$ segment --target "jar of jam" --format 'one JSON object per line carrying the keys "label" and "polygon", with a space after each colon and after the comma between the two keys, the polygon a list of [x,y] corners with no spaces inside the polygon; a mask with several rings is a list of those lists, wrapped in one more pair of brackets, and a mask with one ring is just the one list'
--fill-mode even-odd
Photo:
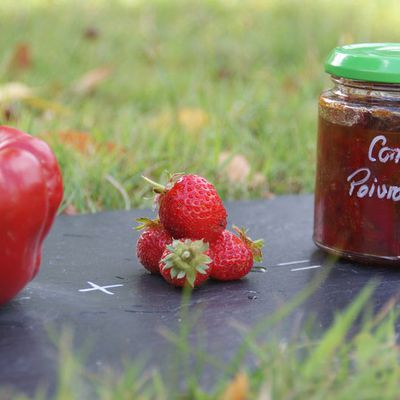
{"label": "jar of jam", "polygon": [[331,253],[360,261],[371,262],[400,263],[400,43],[382,43],[378,44],[356,44],[335,48],[328,57],[325,66],[325,71],[329,73],[333,82],[333,88],[323,93],[319,100],[319,117],[314,224],[314,240],[317,246]]}

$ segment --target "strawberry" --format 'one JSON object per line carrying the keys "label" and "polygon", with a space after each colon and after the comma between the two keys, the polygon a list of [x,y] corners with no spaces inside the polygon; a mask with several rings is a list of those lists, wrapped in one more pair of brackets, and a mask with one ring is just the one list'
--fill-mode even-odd
{"label": "strawberry", "polygon": [[217,240],[210,244],[210,255],[212,259],[211,270],[211,277],[218,280],[226,281],[239,279],[248,274],[252,267],[254,260],[258,262],[262,260],[262,252],[263,240],[258,240],[253,242],[250,238],[246,236],[246,232],[236,227],[232,227],[240,235],[238,236],[227,230],[224,231]]}
{"label": "strawberry", "polygon": [[195,175],[188,175],[176,174],[171,177],[169,182],[165,187],[152,181],[147,178],[143,178],[153,185],[154,190],[157,194],[156,200],[159,207],[159,217],[161,222],[167,231],[176,239],[185,238],[189,238],[194,240],[201,239],[210,242],[214,240],[222,233],[226,226],[227,220],[227,214],[223,204],[214,186],[201,176]]}
{"label": "strawberry", "polygon": [[144,229],[137,242],[136,251],[137,249],[137,255],[142,265],[149,271],[154,274],[160,274],[159,265],[162,255],[167,245],[171,243],[173,239],[160,223],[158,219],[152,220],[145,218],[138,218],[137,220],[141,225],[135,228],[138,230]]}
{"label": "strawberry", "polygon": [[210,272],[210,266],[211,260],[208,255],[209,245],[201,240],[194,241],[188,239],[184,240],[174,240],[171,245],[167,245],[159,265],[161,274],[165,280],[175,286],[183,287],[187,285],[193,287],[198,286],[208,279]]}

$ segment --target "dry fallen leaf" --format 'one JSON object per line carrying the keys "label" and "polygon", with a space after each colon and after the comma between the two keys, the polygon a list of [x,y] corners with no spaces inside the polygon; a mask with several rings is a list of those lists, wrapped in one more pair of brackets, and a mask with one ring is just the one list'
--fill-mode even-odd
{"label": "dry fallen leaf", "polygon": [[27,104],[36,110],[43,111],[44,113],[59,114],[67,114],[71,111],[63,105],[62,104],[39,97],[35,96],[27,97],[27,98],[22,100]]}
{"label": "dry fallen leaf", "polygon": [[338,45],[345,45],[350,44],[355,42],[355,40],[352,33],[350,32],[343,32],[340,36],[338,40]]}
{"label": "dry fallen leaf", "polygon": [[10,60],[9,67],[10,70],[17,69],[27,69],[31,68],[32,64],[32,59],[31,54],[30,45],[26,43],[20,43],[16,45],[16,46]]}
{"label": "dry fallen leaf", "polygon": [[51,136],[56,135],[56,139],[63,144],[72,148],[82,154],[94,154],[97,152],[106,152],[108,153],[117,152],[122,155],[126,153],[126,149],[123,148],[111,142],[107,142],[103,143],[98,141],[92,137],[89,133],[78,131],[74,131],[70,130],[57,133],[56,134],[47,132],[40,135],[42,139],[49,140]]}
{"label": "dry fallen leaf", "polygon": [[239,372],[234,378],[228,385],[219,400],[244,400],[248,399],[249,389],[249,383],[248,379],[247,374],[243,372]]}
{"label": "dry fallen leaf", "polygon": [[199,108],[182,108],[178,110],[177,118],[180,125],[187,131],[191,133],[195,133],[202,129],[205,125],[206,126],[209,120],[208,114],[203,110]]}
{"label": "dry fallen leaf", "polygon": [[167,129],[171,127],[173,123],[173,116],[171,111],[167,110],[162,110],[162,111],[155,115],[150,118],[149,123],[149,127],[154,130],[160,130]]}
{"label": "dry fallen leaf", "polygon": [[267,187],[267,180],[264,174],[260,173],[261,172],[256,172],[252,177],[250,184],[251,188],[256,189],[258,188]]}
{"label": "dry fallen leaf", "polygon": [[91,93],[104,81],[110,76],[113,71],[111,67],[107,66],[103,66],[90,71],[83,75],[73,86],[73,91],[78,94],[82,94],[82,95]]}
{"label": "dry fallen leaf", "polygon": [[233,74],[233,73],[229,68],[225,68],[223,67],[219,69],[218,69],[216,73],[217,78],[222,80],[224,79],[228,79],[232,78]]}
{"label": "dry fallen leaf", "polygon": [[0,103],[5,102],[20,100],[22,100],[33,96],[33,90],[27,86],[21,83],[17,82],[10,82],[0,86]]}
{"label": "dry fallen leaf", "polygon": [[13,105],[6,105],[3,110],[2,108],[2,113],[4,121],[8,122],[12,121],[16,121],[18,118],[17,112],[15,106]]}
{"label": "dry fallen leaf", "polygon": [[261,191],[261,194],[263,198],[270,199],[274,198],[275,196],[270,190],[269,184],[265,175],[259,172],[256,172],[252,177],[250,181],[249,186],[251,189]]}
{"label": "dry fallen leaf", "polygon": [[58,135],[60,142],[69,146],[73,148],[79,152],[82,153],[92,154],[96,152],[96,149],[98,145],[92,137],[88,134],[84,132],[74,131],[68,131],[64,132],[60,132]]}
{"label": "dry fallen leaf", "polygon": [[246,181],[250,173],[251,168],[249,163],[243,155],[239,154],[232,156],[232,154],[228,152],[222,152],[219,157],[219,163],[221,167],[223,172],[231,183],[242,183]]}
{"label": "dry fallen leaf", "polygon": [[68,204],[64,209],[62,212],[62,214],[70,216],[78,214],[77,210],[74,205],[70,204]]}
{"label": "dry fallen leaf", "polygon": [[297,93],[300,87],[297,79],[295,79],[291,76],[290,76],[285,79],[284,79],[282,87],[285,92],[288,93]]}
{"label": "dry fallen leaf", "polygon": [[167,129],[171,128],[174,124],[179,124],[183,129],[185,131],[191,134],[197,134],[202,128],[208,124],[209,118],[208,114],[204,110],[197,108],[189,108],[185,107],[176,111],[176,113],[170,110],[161,110],[158,114],[151,118],[149,122],[149,126],[153,129],[160,130]]}
{"label": "dry fallen leaf", "polygon": [[19,82],[10,82],[0,86],[0,103],[4,104],[7,106],[11,106],[11,103],[20,101],[37,110],[44,112],[50,112],[54,114],[68,114],[70,110],[61,104],[36,96],[33,89]]}
{"label": "dry fallen leaf", "polygon": [[85,38],[89,40],[94,40],[98,39],[99,35],[99,31],[96,27],[92,26],[90,26],[86,28],[83,33],[84,37]]}
{"label": "dry fallen leaf", "polygon": [[257,400],[270,400],[272,399],[270,387],[267,383],[264,383],[260,390],[259,394],[258,395]]}

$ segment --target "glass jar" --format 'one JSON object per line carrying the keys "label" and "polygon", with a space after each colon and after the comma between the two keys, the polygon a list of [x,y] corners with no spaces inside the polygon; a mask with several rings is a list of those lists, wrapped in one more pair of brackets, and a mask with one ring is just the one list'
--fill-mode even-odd
{"label": "glass jar", "polygon": [[323,93],[319,100],[319,117],[314,224],[314,240],[317,246],[331,253],[360,261],[371,262],[400,263],[400,44],[387,43],[385,44],[361,44],[345,46],[334,49],[328,58],[325,67],[333,82],[333,88]]}

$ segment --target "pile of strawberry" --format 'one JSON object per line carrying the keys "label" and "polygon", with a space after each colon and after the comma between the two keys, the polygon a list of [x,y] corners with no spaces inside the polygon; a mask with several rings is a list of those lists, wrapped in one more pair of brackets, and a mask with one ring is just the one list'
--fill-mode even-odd
{"label": "pile of strawberry", "polygon": [[166,281],[175,286],[183,286],[187,285],[194,287],[204,283],[209,277],[223,281],[236,280],[242,278],[251,270],[254,261],[261,261],[263,240],[252,241],[243,230],[233,227],[237,235],[225,229],[227,224],[227,212],[214,186],[201,176],[195,175],[174,174],[166,186],[161,185],[145,178],[153,187],[156,196],[155,200],[158,206],[159,218],[154,220],[143,218],[137,219],[140,224],[137,228],[143,230],[137,242],[137,256],[144,267],[152,273],[162,275]]}

